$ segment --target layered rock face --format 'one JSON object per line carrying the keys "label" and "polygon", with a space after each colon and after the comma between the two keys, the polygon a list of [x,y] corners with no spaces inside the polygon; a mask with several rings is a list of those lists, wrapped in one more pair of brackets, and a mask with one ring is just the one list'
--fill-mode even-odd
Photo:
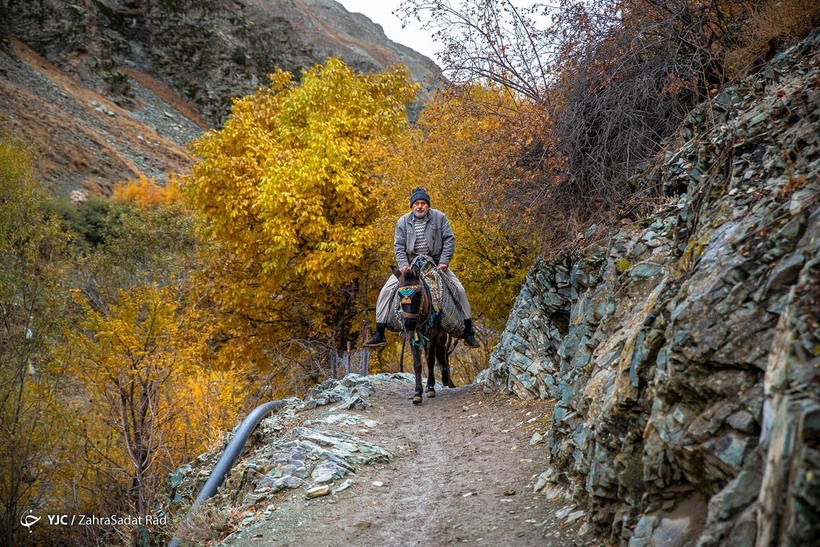
{"label": "layered rock face", "polygon": [[664,187],[668,203],[653,216],[614,235],[607,244],[534,265],[523,286],[490,367],[479,380],[503,386],[521,396],[557,400],[546,442],[550,465],[538,487],[550,482],[570,484],[574,500],[587,509],[590,521],[610,531],[612,537],[630,545],[807,545],[820,536],[820,237],[818,129],[820,113],[820,32],[816,31],[800,45],[774,59],[761,74],[723,92],[691,113],[650,178]]}

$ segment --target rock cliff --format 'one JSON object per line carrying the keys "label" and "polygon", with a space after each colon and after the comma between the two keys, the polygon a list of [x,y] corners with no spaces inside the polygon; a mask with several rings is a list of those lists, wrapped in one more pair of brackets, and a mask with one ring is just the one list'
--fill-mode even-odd
{"label": "rock cliff", "polygon": [[820,33],[816,30],[805,42],[772,60],[760,74],[726,90],[692,111],[658,163],[642,180],[663,186],[667,201],[654,215],[611,236],[608,243],[535,264],[525,281],[502,338],[480,380],[502,386],[525,398],[555,399],[554,415],[545,439],[550,465],[537,486],[548,496],[560,490],[553,485],[570,485],[574,500],[587,511],[590,520],[624,545],[808,545],[820,537],[820,469],[820,232],[818,130],[820,111]]}

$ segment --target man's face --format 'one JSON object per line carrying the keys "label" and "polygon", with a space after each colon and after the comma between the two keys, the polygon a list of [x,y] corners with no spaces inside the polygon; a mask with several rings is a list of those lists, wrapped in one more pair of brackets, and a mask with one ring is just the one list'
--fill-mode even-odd
{"label": "man's face", "polygon": [[429,207],[428,203],[424,200],[416,200],[412,205],[412,210],[414,214],[417,218],[423,217],[428,211]]}

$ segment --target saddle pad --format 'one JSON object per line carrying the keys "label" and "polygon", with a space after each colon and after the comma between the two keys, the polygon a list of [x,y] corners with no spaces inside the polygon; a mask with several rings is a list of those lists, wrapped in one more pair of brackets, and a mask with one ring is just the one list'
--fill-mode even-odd
{"label": "saddle pad", "polygon": [[[454,295],[456,290],[447,276],[441,272],[430,258],[419,256],[414,264],[421,266],[421,273],[430,288],[434,307],[441,314],[441,323],[446,332],[455,337],[462,337],[464,333],[464,315]],[[401,330],[401,325],[399,320],[400,304],[400,297],[396,289],[391,296],[394,313],[390,314],[389,320],[386,326],[390,331],[397,332]]]}

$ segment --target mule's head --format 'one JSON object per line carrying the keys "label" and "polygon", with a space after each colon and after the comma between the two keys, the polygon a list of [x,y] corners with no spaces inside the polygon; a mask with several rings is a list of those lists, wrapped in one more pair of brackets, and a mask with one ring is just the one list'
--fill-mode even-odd
{"label": "mule's head", "polygon": [[394,266],[391,266],[393,273],[399,281],[398,288],[397,287],[400,309],[400,315],[405,331],[414,331],[426,312],[424,308],[424,299],[425,289],[418,268],[414,267],[404,272]]}

